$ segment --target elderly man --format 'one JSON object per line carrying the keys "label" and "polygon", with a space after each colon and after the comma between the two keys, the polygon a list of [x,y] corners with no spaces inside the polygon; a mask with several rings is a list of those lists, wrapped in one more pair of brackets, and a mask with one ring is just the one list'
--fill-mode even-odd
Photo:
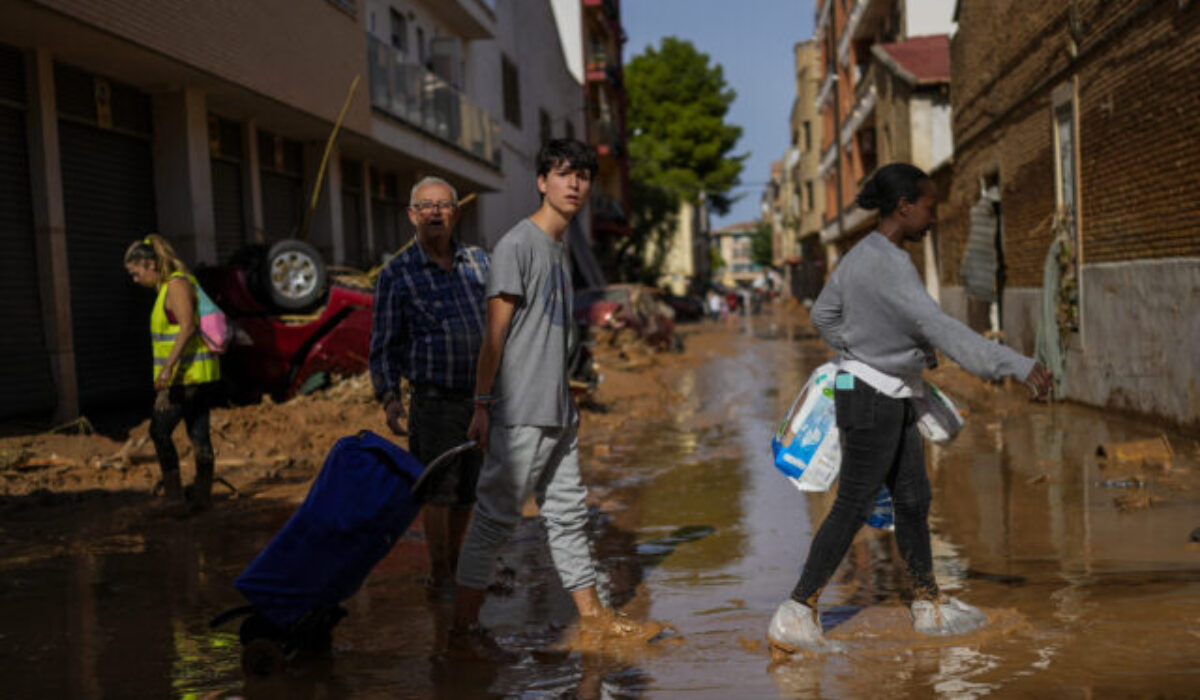
{"label": "elderly man", "polygon": [[[447,181],[434,177],[424,177],[412,188],[408,215],[416,229],[416,240],[389,261],[377,280],[370,350],[370,370],[376,395],[384,407],[389,428],[398,435],[406,434],[401,422],[406,415],[401,400],[401,376],[407,379],[411,388],[408,427],[410,452],[425,465],[448,449],[464,442],[473,414],[472,397],[476,379],[476,362],[482,343],[485,320],[484,293],[490,260],[482,249],[457,243],[452,236],[459,214],[457,192]],[[446,595],[453,585],[460,545],[470,517],[481,460],[478,450],[459,455],[433,485],[423,518],[432,571],[431,590]]]}

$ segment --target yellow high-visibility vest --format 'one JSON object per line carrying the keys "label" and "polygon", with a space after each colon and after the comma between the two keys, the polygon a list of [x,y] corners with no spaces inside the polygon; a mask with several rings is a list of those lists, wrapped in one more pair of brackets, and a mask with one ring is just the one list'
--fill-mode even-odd
{"label": "yellow high-visibility vest", "polygon": [[[200,384],[220,380],[220,367],[219,356],[214,353],[204,344],[198,331],[198,320],[197,331],[188,342],[176,365],[171,384]],[[166,282],[160,285],[157,298],[150,318],[150,327],[154,365],[153,374],[155,379],[165,365],[178,336],[180,328],[178,324],[173,324],[168,320],[165,304],[167,296],[169,280],[178,277],[187,279],[193,286],[198,286],[198,281],[192,276],[177,272],[171,275]]]}

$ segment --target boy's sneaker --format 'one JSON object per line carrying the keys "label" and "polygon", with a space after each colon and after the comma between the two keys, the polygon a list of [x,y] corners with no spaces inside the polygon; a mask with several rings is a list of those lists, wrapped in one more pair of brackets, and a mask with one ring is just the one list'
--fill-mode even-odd
{"label": "boy's sneaker", "polygon": [[665,626],[660,622],[652,620],[644,621],[635,620],[621,613],[606,609],[599,615],[593,616],[581,616],[580,621],[580,632],[582,638],[602,638],[614,640],[634,640],[642,642],[648,642],[663,632]]}
{"label": "boy's sneaker", "polygon": [[914,630],[920,634],[942,636],[966,634],[986,626],[988,620],[986,614],[977,608],[962,602],[955,598],[943,595],[936,600],[917,600],[912,603],[911,608]]}
{"label": "boy's sneaker", "polygon": [[445,655],[448,660],[459,661],[483,661],[498,664],[511,664],[519,660],[520,654],[505,649],[498,644],[491,633],[476,623],[466,628],[452,628],[449,633]]}
{"label": "boy's sneaker", "polygon": [[773,650],[789,655],[804,651],[821,653],[830,652],[839,652],[843,649],[838,644],[829,642],[824,638],[817,611],[790,598],[779,605],[770,622],[767,635],[768,641]]}

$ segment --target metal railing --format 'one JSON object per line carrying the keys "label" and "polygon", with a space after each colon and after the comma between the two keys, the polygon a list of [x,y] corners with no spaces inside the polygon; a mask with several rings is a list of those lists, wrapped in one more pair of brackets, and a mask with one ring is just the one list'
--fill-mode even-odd
{"label": "metal railing", "polygon": [[368,33],[368,53],[371,106],[481,159],[497,168],[501,166],[501,149],[500,126],[498,120],[445,80],[417,64],[407,62],[388,44]]}

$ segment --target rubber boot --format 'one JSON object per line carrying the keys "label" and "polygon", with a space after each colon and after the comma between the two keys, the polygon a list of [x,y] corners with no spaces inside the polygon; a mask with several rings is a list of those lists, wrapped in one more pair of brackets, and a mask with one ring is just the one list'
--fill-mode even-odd
{"label": "rubber boot", "polygon": [[179,517],[186,514],[186,505],[179,471],[177,470],[164,471],[162,477],[163,494],[159,502],[152,507],[153,511],[162,516]]}
{"label": "rubber boot", "polygon": [[211,507],[212,499],[212,491],[214,476],[214,466],[212,460],[197,459],[196,468],[196,475],[190,490],[190,505],[193,510],[205,510]]}

